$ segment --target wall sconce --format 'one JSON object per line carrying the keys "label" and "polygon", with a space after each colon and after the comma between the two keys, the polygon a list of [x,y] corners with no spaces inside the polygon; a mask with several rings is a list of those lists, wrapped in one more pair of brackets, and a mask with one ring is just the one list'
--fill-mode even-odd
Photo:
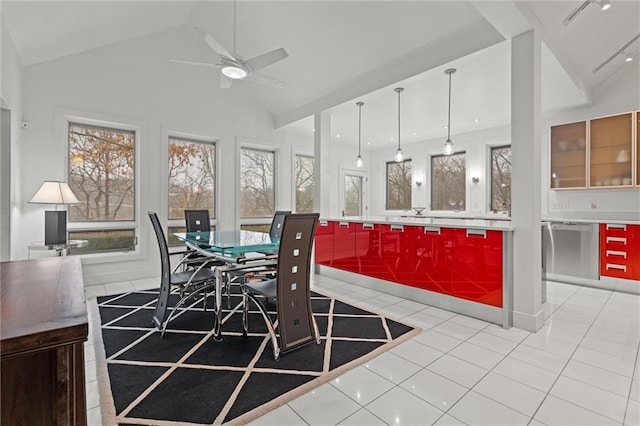
{"label": "wall sconce", "polygon": [[479,177],[475,176],[473,177],[472,178],[472,182],[475,183],[479,183],[480,179]]}
{"label": "wall sconce", "polygon": [[421,187],[422,185],[422,181],[417,181],[415,182],[416,186]]}

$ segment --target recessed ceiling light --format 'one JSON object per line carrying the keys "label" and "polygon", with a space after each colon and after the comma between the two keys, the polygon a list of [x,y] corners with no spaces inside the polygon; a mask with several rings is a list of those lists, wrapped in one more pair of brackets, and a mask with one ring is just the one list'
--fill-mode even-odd
{"label": "recessed ceiling light", "polygon": [[336,134],[336,138],[340,138],[340,134]]}
{"label": "recessed ceiling light", "polygon": [[415,136],[416,134],[416,132],[413,132],[412,135]]}
{"label": "recessed ceiling light", "polygon": [[480,119],[478,118],[474,118],[473,122],[474,121],[476,123],[480,121]]}
{"label": "recessed ceiling light", "polygon": [[394,139],[393,135],[390,139],[392,142]]}
{"label": "recessed ceiling light", "polygon": [[367,145],[371,145],[371,143],[369,142],[367,142]]}
{"label": "recessed ceiling light", "polygon": [[443,125],[443,129],[447,129],[449,127],[447,125]]}

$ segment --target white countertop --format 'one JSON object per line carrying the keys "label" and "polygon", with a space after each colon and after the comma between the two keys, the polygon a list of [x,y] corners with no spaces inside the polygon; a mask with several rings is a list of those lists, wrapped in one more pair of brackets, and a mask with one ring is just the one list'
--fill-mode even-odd
{"label": "white countertop", "polygon": [[321,218],[321,220],[364,223],[395,224],[411,225],[418,226],[422,225],[427,226],[456,228],[473,229],[481,229],[507,231],[514,231],[510,220],[477,219],[438,218],[423,216],[348,216],[337,218]]}

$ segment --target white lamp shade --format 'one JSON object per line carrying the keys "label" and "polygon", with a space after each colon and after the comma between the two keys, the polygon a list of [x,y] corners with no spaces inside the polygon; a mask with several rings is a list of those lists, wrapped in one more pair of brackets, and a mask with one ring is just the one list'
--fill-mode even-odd
{"label": "white lamp shade", "polygon": [[70,189],[67,183],[56,181],[45,181],[29,202],[31,203],[54,204],[78,204],[80,202]]}

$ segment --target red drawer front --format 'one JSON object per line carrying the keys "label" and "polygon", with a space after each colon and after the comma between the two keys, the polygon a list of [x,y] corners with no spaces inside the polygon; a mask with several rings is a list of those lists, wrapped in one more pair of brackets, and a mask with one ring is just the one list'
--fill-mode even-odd
{"label": "red drawer front", "polygon": [[453,296],[495,306],[502,307],[502,261],[503,257],[502,248],[502,231],[484,231],[458,229],[454,231],[454,269]]}
{"label": "red drawer front", "polygon": [[601,234],[608,236],[626,237],[631,240],[633,231],[633,225],[606,224],[600,224],[600,230]]}
{"label": "red drawer front", "polygon": [[453,295],[453,230],[446,228],[412,227],[415,234],[416,261],[413,285],[420,288],[444,294]]}
{"label": "red drawer front", "polygon": [[355,255],[355,224],[353,223],[340,221],[334,223],[333,256],[332,266],[350,272],[358,272],[358,264]]}
{"label": "red drawer front", "polygon": [[390,281],[403,284],[411,285],[413,281],[415,258],[415,243],[411,233],[406,225],[381,225],[381,248],[383,261],[381,278]]}
{"label": "red drawer front", "polygon": [[333,238],[334,222],[326,221],[320,221],[316,227],[315,242],[315,263],[328,266],[331,265],[333,258]]}
{"label": "red drawer front", "polygon": [[601,263],[601,275],[604,276],[629,279],[634,279],[634,267],[633,262],[629,261],[622,262],[615,260],[602,260]]}
{"label": "red drawer front", "polygon": [[383,265],[381,241],[381,225],[369,223],[354,223],[355,229],[355,256],[358,263],[359,273],[370,277],[379,278],[383,278]]}

